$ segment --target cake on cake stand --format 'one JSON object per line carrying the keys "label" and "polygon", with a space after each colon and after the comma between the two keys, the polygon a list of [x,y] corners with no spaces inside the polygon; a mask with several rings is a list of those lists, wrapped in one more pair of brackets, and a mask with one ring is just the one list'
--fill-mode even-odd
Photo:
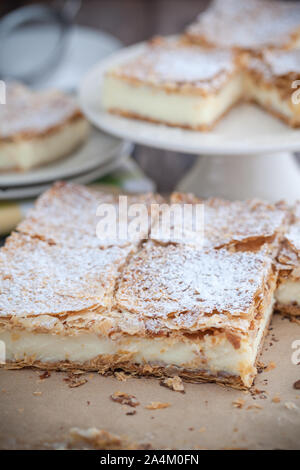
{"label": "cake on cake stand", "polygon": [[178,187],[180,191],[193,192],[202,197],[216,196],[231,199],[259,198],[271,201],[286,199],[289,203],[300,198],[300,166],[292,152],[300,151],[300,130],[291,128],[255,105],[246,103],[235,107],[209,132],[199,132],[134,120],[109,114],[103,109],[101,101],[101,85],[104,73],[108,68],[128,59],[140,51],[141,45],[137,45],[119,51],[92,69],[81,83],[79,94],[80,104],[85,114],[94,125],[111,134],[133,142],[156,148],[199,155],[195,165],[183,178]]}

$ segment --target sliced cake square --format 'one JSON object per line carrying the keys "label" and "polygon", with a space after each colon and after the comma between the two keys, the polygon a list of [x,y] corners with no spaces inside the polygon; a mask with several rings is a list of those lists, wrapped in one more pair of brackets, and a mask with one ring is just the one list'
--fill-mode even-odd
{"label": "sliced cake square", "polygon": [[157,38],[151,42],[141,54],[106,72],[103,85],[103,105],[108,111],[125,116],[173,126],[203,130],[211,128],[224,113],[240,99],[242,90],[242,80],[235,55],[231,51],[219,49],[211,51],[183,43],[177,40]]}
{"label": "sliced cake square", "polygon": [[61,158],[74,150],[85,141],[88,135],[89,126],[87,121],[79,109],[74,99],[58,91],[51,91],[35,92],[30,90],[22,85],[11,83],[6,86],[6,104],[0,106],[0,171],[7,171],[18,170],[25,171]]}

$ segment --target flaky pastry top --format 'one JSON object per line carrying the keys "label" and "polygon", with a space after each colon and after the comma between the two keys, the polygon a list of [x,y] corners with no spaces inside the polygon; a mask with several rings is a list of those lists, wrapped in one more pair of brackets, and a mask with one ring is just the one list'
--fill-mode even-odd
{"label": "flaky pastry top", "polygon": [[[35,206],[30,212],[24,221],[19,224],[18,231],[46,240],[50,243],[62,244],[72,246],[99,247],[103,248],[111,246],[125,246],[129,244],[138,245],[141,240],[148,237],[148,233],[150,229],[150,222],[137,233],[129,233],[129,225],[135,214],[130,215],[129,208],[135,204],[142,204],[150,217],[150,207],[152,203],[157,204],[163,200],[159,195],[149,194],[126,196],[126,200],[120,203],[119,196],[94,189],[70,183],[57,182],[39,198]],[[116,215],[116,225],[105,224],[105,230],[99,230],[101,237],[96,229],[99,223],[108,217],[112,218]]]}
{"label": "flaky pastry top", "polygon": [[20,317],[36,316],[48,314],[61,316],[90,309],[110,308],[112,301],[115,284],[120,268],[126,261],[130,248],[111,247],[104,250],[98,248],[94,250],[78,246],[74,249],[68,246],[56,245],[51,245],[44,241],[21,234],[14,233],[9,239],[5,246],[0,252],[0,317],[7,317],[13,316]]}
{"label": "flaky pastry top", "polygon": [[[233,201],[233,202],[215,198],[204,200],[188,194],[176,193],[172,193],[170,200],[171,204],[178,204],[183,205],[188,204],[197,205],[195,204],[203,205],[203,234],[197,233],[195,229],[196,225],[195,221],[196,211],[190,211],[186,213],[184,220],[188,240],[187,244],[198,246],[202,242],[201,247],[204,249],[217,248],[232,245],[251,250],[250,243],[254,244],[254,248],[264,243],[270,243],[276,241],[276,236],[282,234],[286,226],[288,214],[287,210],[284,204],[276,206],[259,200]],[[159,242],[174,242],[171,231],[171,237],[164,237],[162,230],[159,237],[156,234],[155,226],[160,222],[157,220],[151,233],[151,238]],[[204,235],[202,241],[200,235]],[[183,238],[182,243],[186,243]]]}
{"label": "flaky pastry top", "polygon": [[176,39],[158,38],[150,41],[145,50],[132,59],[108,71],[108,75],[116,76],[138,84],[146,84],[161,87],[171,91],[180,91],[182,92],[191,90],[207,92],[218,89],[236,69],[236,58],[232,51],[221,49],[209,50],[195,46],[186,44]]}
{"label": "flaky pastry top", "polygon": [[252,319],[261,300],[268,280],[272,272],[272,262],[265,249],[255,253],[247,252],[238,252],[232,253],[225,249],[205,251],[195,249],[191,247],[170,245],[164,246],[149,242],[142,251],[134,255],[129,265],[123,270],[116,294],[115,305],[120,311],[127,311],[143,317],[154,320],[158,319],[163,322],[171,321],[176,324],[182,329],[208,328],[210,324],[216,326],[217,322],[227,319],[227,326],[232,324],[231,319],[235,317]]}

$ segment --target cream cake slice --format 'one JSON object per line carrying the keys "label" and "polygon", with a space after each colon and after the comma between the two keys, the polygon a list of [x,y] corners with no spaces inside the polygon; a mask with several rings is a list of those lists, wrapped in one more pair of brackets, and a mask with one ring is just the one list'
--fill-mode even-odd
{"label": "cream cake slice", "polygon": [[[60,370],[73,369],[94,370],[103,373],[119,369],[143,375],[166,376],[179,375],[189,381],[212,381],[242,388],[250,387],[256,374],[256,360],[272,314],[277,277],[274,260],[275,239],[283,222],[273,208],[274,222],[272,226],[269,217],[265,225],[254,236],[263,238],[264,243],[249,243],[250,224],[245,216],[246,229],[235,227],[230,239],[235,240],[241,236],[249,242],[232,246],[222,228],[218,240],[201,248],[178,243],[147,240],[144,232],[137,240],[121,243],[109,236],[109,243],[93,242],[97,237],[94,224],[96,206],[100,200],[115,206],[114,196],[107,195],[75,185],[57,184],[40,199],[35,209],[6,242],[0,253],[0,339],[6,346],[6,367],[35,367]],[[137,196],[139,203],[143,201],[147,211],[157,199],[148,195]],[[157,219],[151,217],[149,231],[155,226]],[[214,230],[208,230],[207,237],[212,236]]]}
{"label": "cream cake slice", "polygon": [[1,252],[0,261],[0,340],[6,344],[7,367],[36,367],[61,370],[78,368],[103,372],[120,368],[133,373],[161,376],[175,374],[192,381],[214,381],[240,388],[250,387],[256,373],[255,362],[273,310],[273,293],[277,282],[268,251],[231,253],[225,250],[198,251],[191,247],[161,246],[148,242],[142,250],[134,255],[125,268],[128,250],[116,246],[104,250],[76,249],[54,245],[16,233]]}
{"label": "cream cake slice", "polygon": [[217,121],[231,107],[240,100],[242,89],[242,79],[235,54],[228,50],[219,49],[209,50],[186,44],[179,40],[158,38],[150,42],[145,50],[135,57],[107,71],[103,83],[102,98],[104,108],[110,112],[133,118],[146,120],[152,122],[192,129],[205,130],[214,126]]}
{"label": "cream cake slice", "polygon": [[189,26],[186,31],[185,38],[189,41],[202,45],[212,47],[226,47],[235,49],[239,51],[257,52],[267,48],[282,49],[298,47],[300,40],[300,5],[295,2],[278,1],[268,0],[213,0],[205,11],[199,15],[196,21]]}
{"label": "cream cake slice", "polygon": [[300,74],[300,49],[296,50],[284,51],[267,51],[257,57],[251,57],[248,61],[248,70],[246,78],[246,96],[258,104],[263,108],[270,112],[284,121],[292,127],[300,127],[300,96],[299,92]]}
{"label": "cream cake slice", "polygon": [[30,169],[56,160],[70,153],[87,139],[89,126],[87,121],[79,109],[74,99],[58,91],[52,91],[34,92],[22,85],[11,83],[6,86],[6,104],[0,105],[0,171],[6,172],[15,170],[26,171]]}
{"label": "cream cake slice", "polygon": [[144,363],[146,372],[156,375],[177,374],[188,380],[197,381],[214,381],[227,384],[241,388],[250,386],[256,374],[256,358],[273,311],[273,296],[276,285],[276,275],[273,270],[271,257],[266,249],[255,252],[231,252],[225,249],[215,250],[198,250],[191,246],[173,245],[164,246],[149,242],[142,251],[134,255],[131,262],[121,275],[115,299],[115,307],[118,313],[123,313],[139,321],[140,328],[147,341],[138,356]]}
{"label": "cream cake slice", "polygon": [[280,273],[279,274],[278,285],[276,293],[276,309],[284,314],[293,315],[300,315],[300,201],[298,201],[295,206],[293,212],[293,218],[292,223],[286,233],[282,245],[281,250],[278,257]]}

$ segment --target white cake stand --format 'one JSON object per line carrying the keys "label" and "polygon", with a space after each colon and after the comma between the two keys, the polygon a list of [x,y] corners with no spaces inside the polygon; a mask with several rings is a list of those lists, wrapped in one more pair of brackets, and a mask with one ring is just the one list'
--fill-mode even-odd
{"label": "white cake stand", "polygon": [[272,201],[284,198],[290,202],[300,198],[300,169],[292,152],[300,151],[300,130],[292,129],[255,105],[245,104],[237,106],[210,132],[198,132],[158,125],[111,115],[103,109],[101,99],[101,86],[104,72],[110,67],[136,55],[144,48],[146,44],[138,44],[117,52],[92,69],[82,81],[79,92],[79,99],[83,110],[94,125],[111,134],[147,146],[179,152],[201,155],[193,168],[183,179],[178,189],[193,192],[202,197],[217,196],[232,199],[242,199],[256,197]]}

